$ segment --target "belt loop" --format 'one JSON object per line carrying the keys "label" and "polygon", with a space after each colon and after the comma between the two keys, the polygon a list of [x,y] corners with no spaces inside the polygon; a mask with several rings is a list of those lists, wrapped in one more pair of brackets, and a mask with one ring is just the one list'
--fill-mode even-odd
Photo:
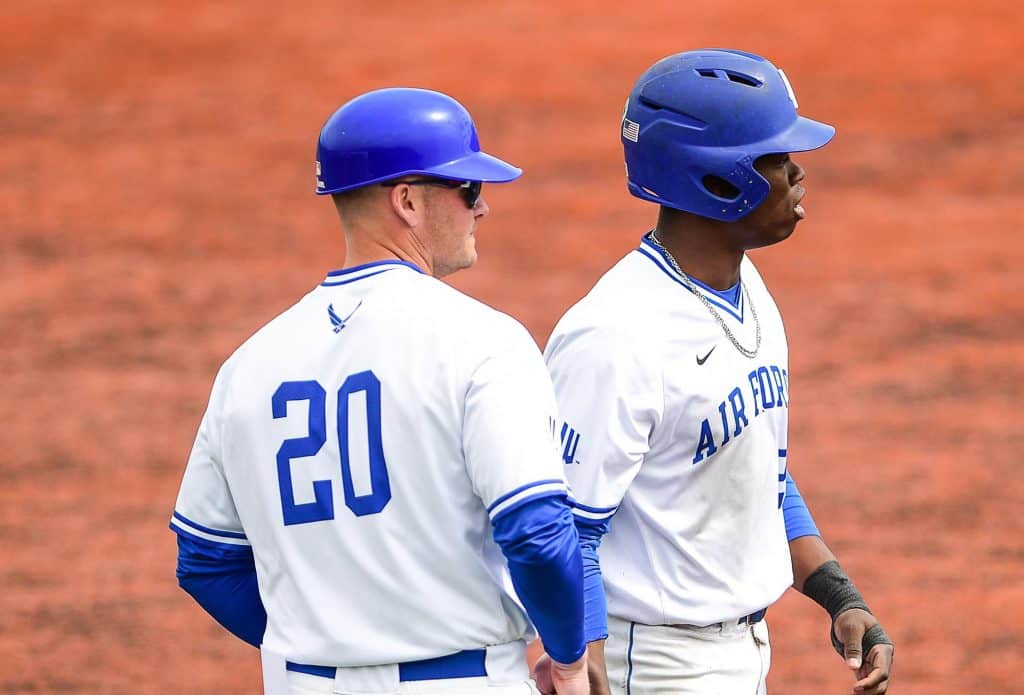
{"label": "belt loop", "polygon": [[262,671],[265,694],[282,693],[289,692],[288,678],[285,658],[281,655],[274,652],[261,645],[260,650]]}
{"label": "belt loop", "polygon": [[524,682],[529,677],[525,656],[526,646],[524,641],[517,640],[511,642],[495,645],[491,645],[486,648],[486,655],[485,662],[488,681],[493,684]]}
{"label": "belt loop", "polygon": [[355,695],[397,695],[399,688],[399,669],[397,663],[384,665],[355,667],[340,667],[336,669],[334,680],[334,692]]}

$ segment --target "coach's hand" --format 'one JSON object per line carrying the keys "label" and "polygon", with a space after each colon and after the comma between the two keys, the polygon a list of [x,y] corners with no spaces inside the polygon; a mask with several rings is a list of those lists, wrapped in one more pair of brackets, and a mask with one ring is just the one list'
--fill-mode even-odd
{"label": "coach's hand", "polygon": [[538,690],[544,695],[589,695],[589,683],[587,671],[587,656],[585,652],[582,658],[570,664],[562,664],[551,659],[547,654],[543,654],[534,665],[532,676],[537,684]]}
{"label": "coach's hand", "polygon": [[[883,695],[887,692],[894,653],[894,649],[875,617],[866,611],[859,609],[850,609],[836,616],[833,629],[836,639],[843,645],[843,655],[847,665],[856,674],[857,680],[852,691],[857,695]],[[865,657],[864,649],[868,650]]]}

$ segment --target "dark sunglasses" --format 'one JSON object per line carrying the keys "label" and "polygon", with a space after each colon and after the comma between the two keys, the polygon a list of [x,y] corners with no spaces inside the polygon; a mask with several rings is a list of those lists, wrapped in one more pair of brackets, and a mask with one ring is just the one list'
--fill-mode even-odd
{"label": "dark sunglasses", "polygon": [[402,184],[411,185],[428,185],[441,187],[449,189],[458,189],[467,207],[471,209],[475,208],[480,199],[482,191],[482,181],[456,181],[444,179],[421,179],[422,180],[384,182],[380,184],[381,186],[392,187]]}

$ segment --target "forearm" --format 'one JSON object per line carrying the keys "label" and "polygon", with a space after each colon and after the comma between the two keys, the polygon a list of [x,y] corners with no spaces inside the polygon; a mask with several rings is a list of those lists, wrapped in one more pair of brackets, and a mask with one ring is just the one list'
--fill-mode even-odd
{"label": "forearm", "polygon": [[216,621],[236,636],[259,648],[265,631],[267,616],[259,594],[255,565],[250,547],[223,547],[219,544],[178,536],[179,549],[177,575],[180,587],[191,595]]}
{"label": "forearm", "polygon": [[583,607],[582,566],[578,537],[572,523],[571,513],[563,500],[554,497],[533,501],[495,521],[495,539],[507,558],[513,584],[531,619],[537,628],[547,652],[555,661],[566,664],[577,661],[584,653],[586,646],[583,636]]}
{"label": "forearm", "polygon": [[556,661],[566,664],[574,662],[580,658],[585,650],[581,629],[583,616],[582,593],[578,580],[580,566],[568,553],[560,560],[523,562],[510,559],[509,564],[513,585],[538,631],[547,652]]}
{"label": "forearm", "polygon": [[590,695],[610,695],[610,689],[605,658],[605,638],[589,642],[587,647],[588,669],[590,684]]}
{"label": "forearm", "polygon": [[267,619],[265,609],[259,596],[255,572],[250,575],[231,575],[184,578],[179,580],[179,585],[188,593],[221,625],[237,637],[257,648],[261,645]]}
{"label": "forearm", "polygon": [[803,592],[804,583],[810,575],[825,563],[836,559],[834,555],[819,536],[810,535],[797,538],[789,543],[794,580],[793,587],[799,591]]}
{"label": "forearm", "polygon": [[602,537],[608,530],[609,524],[608,520],[593,520],[574,515],[574,520],[580,540],[583,569],[583,586],[585,611],[584,628],[585,639],[590,643],[607,638],[608,634],[607,623],[607,607],[603,584],[603,579],[597,551]]}
{"label": "forearm", "polygon": [[609,529],[610,519],[592,519],[574,514],[574,520],[580,539],[584,578],[584,600],[585,612],[584,631],[587,642],[588,672],[590,683],[590,695],[610,695],[610,686],[608,680],[604,648],[608,634],[607,623],[607,608],[599,559],[597,551],[603,536]]}

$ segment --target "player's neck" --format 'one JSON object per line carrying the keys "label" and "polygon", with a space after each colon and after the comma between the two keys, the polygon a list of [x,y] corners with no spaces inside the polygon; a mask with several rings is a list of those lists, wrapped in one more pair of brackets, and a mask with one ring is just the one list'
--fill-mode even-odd
{"label": "player's neck", "polygon": [[656,229],[657,237],[684,272],[708,286],[717,290],[727,290],[740,280],[740,265],[744,256],[744,251],[733,247],[729,242],[729,238],[715,221],[693,216],[667,215],[661,214]]}
{"label": "player's neck", "polygon": [[411,245],[403,245],[390,240],[372,239],[361,238],[357,235],[346,235],[346,250],[344,263],[342,269],[350,268],[381,261],[397,260],[413,264],[425,273],[433,275],[433,268],[426,254],[420,249],[415,248]]}

